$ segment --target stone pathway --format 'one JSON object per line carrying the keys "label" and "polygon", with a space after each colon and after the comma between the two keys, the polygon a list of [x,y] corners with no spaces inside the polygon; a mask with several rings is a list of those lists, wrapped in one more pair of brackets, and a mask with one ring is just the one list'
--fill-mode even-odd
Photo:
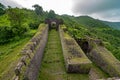
{"label": "stone pathway", "polygon": [[39,75],[39,79],[37,80],[88,80],[88,75],[86,74],[70,74],[66,73],[65,68],[63,56],[61,45],[60,39],[59,37],[59,33],[55,30],[51,30],[50,32],[49,30],[48,37],[48,42],[45,49],[43,58],[41,66]]}

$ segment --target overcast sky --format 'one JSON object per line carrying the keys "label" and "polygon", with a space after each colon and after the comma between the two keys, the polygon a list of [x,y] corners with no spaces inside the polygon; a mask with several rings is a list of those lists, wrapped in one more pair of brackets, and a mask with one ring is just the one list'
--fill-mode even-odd
{"label": "overcast sky", "polygon": [[0,2],[4,4],[5,5],[9,5],[15,7],[23,7],[32,9],[32,5],[37,4],[38,4],[43,7],[44,10],[47,11],[45,10],[49,11],[50,9],[54,10],[57,14],[66,14],[78,16],[83,15],[88,15],[93,17],[99,19],[110,21],[120,21],[120,0],[0,0]]}

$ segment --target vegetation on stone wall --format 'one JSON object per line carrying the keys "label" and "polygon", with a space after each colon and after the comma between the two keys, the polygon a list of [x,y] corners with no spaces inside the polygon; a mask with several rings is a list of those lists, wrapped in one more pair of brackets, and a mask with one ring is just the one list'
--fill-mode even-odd
{"label": "vegetation on stone wall", "polygon": [[[37,51],[41,45],[38,44],[43,44],[43,41],[45,41],[44,38],[43,34],[44,36],[45,32],[47,36],[47,34],[48,30],[46,25],[45,24],[41,24],[39,27],[38,31],[37,32],[23,48],[19,54],[20,58],[19,57],[19,62],[17,64],[15,68],[15,72],[14,70],[15,74],[15,78],[14,76],[15,79],[19,78],[21,80],[24,78],[31,78],[31,76],[34,77],[36,77],[31,75],[32,74],[28,74],[32,72],[29,72],[30,70],[34,73],[36,73],[35,69],[34,69],[35,68],[38,68],[39,70],[38,66],[41,66],[37,64],[41,62],[39,62],[39,57],[38,59],[38,63],[37,61],[33,61],[37,63],[33,63],[32,64],[31,59],[33,60],[34,54],[35,56],[38,52]],[[33,69],[34,71],[31,70],[31,69],[30,66],[31,64]],[[46,35],[45,40],[47,37]],[[34,66],[35,67],[33,68],[33,64]],[[26,76],[25,74],[26,72]],[[38,73],[38,70],[37,71]]]}
{"label": "vegetation on stone wall", "polygon": [[64,58],[66,66],[66,68],[67,72],[71,72],[84,73],[88,73],[90,70],[92,63],[86,56],[82,50],[73,38],[68,35],[68,34],[63,31],[64,30],[65,26],[64,25],[60,27],[64,27],[63,28],[64,29],[61,28],[60,28],[59,32],[61,40],[62,47],[63,51]]}

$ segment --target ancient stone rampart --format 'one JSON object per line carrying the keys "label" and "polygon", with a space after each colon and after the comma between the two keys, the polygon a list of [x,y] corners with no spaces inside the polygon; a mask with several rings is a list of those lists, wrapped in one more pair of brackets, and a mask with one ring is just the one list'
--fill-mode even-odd
{"label": "ancient stone rampart", "polygon": [[38,29],[38,31],[35,35],[25,46],[22,50],[20,54],[21,58],[15,69],[15,75],[13,80],[35,80],[37,79],[37,75],[38,75],[41,62],[41,61],[43,54],[45,46],[47,42],[48,32],[48,26],[44,24],[41,24]]}
{"label": "ancient stone rampart", "polygon": [[59,32],[61,40],[62,47],[63,53],[64,58],[67,72],[83,73],[88,73],[91,67],[92,62],[88,59],[82,50],[73,38],[69,36],[66,32],[64,32],[62,28],[63,27],[62,25],[59,29]]}
{"label": "ancient stone rampart", "polygon": [[[105,48],[103,43],[101,43],[103,42],[99,40],[95,40],[93,39],[89,38],[87,39],[82,41],[81,39],[80,44],[83,50],[85,51],[86,50],[85,54],[86,52],[86,54],[89,58],[91,60],[102,69],[111,76],[114,77],[120,77],[120,61],[115,58],[112,53]],[[88,44],[86,46],[87,46],[85,49],[85,45],[87,41]]]}

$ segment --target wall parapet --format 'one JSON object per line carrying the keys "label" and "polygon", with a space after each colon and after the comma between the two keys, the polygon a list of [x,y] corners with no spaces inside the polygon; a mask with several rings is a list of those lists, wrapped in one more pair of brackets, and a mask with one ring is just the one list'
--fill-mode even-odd
{"label": "wall parapet", "polygon": [[89,73],[92,63],[87,57],[79,46],[76,41],[65,32],[63,32],[65,31],[61,28],[65,26],[63,25],[59,28],[59,32],[61,40],[62,47],[63,53],[64,58],[67,72],[83,73]]}
{"label": "wall parapet", "polygon": [[48,32],[48,26],[45,24],[40,24],[40,25],[37,32],[33,37],[24,47],[21,51],[20,54],[21,57],[16,67],[15,68],[15,75],[13,79],[14,80],[24,80],[22,79],[29,80],[36,80],[39,70],[41,62],[41,61],[43,54],[45,46],[47,42]]}
{"label": "wall parapet", "polygon": [[[91,38],[86,38],[86,40],[82,42],[82,39],[80,43],[84,44],[83,43],[87,41],[88,43],[88,47],[86,48],[90,49],[86,54],[90,59],[91,60],[102,69],[111,76],[114,77],[120,77],[120,61],[116,59],[110,51],[105,48],[103,43],[101,43],[103,42],[99,40],[95,40]],[[81,46],[82,47],[84,45],[81,45]]]}

